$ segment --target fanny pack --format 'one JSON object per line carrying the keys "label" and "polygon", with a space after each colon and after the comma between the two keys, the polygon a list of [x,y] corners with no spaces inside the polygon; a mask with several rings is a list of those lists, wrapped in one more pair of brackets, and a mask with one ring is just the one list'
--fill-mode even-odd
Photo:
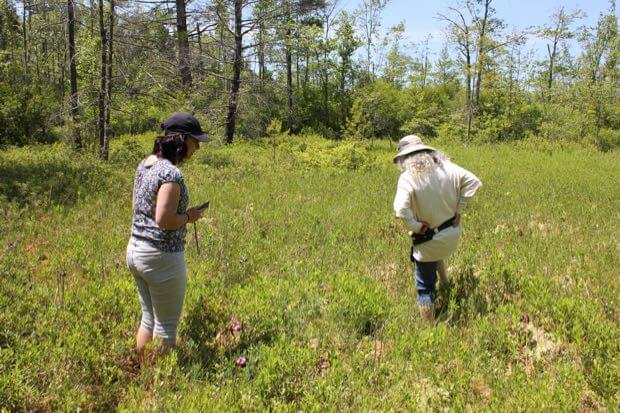
{"label": "fanny pack", "polygon": [[447,228],[451,226],[456,218],[456,215],[440,225],[434,229],[428,229],[425,233],[419,234],[412,234],[412,244],[410,254],[410,258],[412,262],[416,262],[413,255],[414,245],[419,245],[425,242],[429,241],[433,239],[434,235]]}
{"label": "fanny pack", "polygon": [[448,220],[439,225],[438,227],[433,229],[429,229],[425,232],[420,234],[413,234],[412,239],[413,245],[418,245],[433,239],[434,235],[447,228],[453,225],[456,215]]}

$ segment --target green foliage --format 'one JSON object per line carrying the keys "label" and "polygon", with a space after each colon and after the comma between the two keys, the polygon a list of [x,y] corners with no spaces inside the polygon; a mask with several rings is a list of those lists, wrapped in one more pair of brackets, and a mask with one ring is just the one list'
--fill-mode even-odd
{"label": "green foliage", "polygon": [[[186,248],[189,276],[178,350],[137,367],[132,350],[140,311],[134,283],[123,261],[130,217],[134,164],[128,159],[149,151],[154,133],[113,140],[114,163],[108,166],[89,154],[78,155],[61,145],[14,148],[0,153],[1,196],[4,207],[0,234],[0,410],[164,410],[187,411],[224,410],[468,410],[544,410],[615,409],[618,378],[618,305],[616,223],[618,191],[618,152],[601,153],[567,140],[552,142],[537,135],[508,144],[463,146],[448,137],[457,132],[441,128],[433,144],[480,177],[485,185],[464,212],[462,244],[448,263],[452,287],[438,291],[438,326],[429,329],[419,322],[405,229],[394,220],[391,205],[398,173],[390,162],[395,148],[387,142],[334,142],[314,136],[276,136],[258,141],[206,145],[183,167],[193,203],[211,198],[212,206],[205,219],[197,223],[200,254],[196,251],[190,226]],[[369,156],[356,170],[338,157],[353,149]],[[247,357],[247,368],[234,366],[238,356]],[[237,320],[241,331],[230,330]]]}
{"label": "green foliage", "polygon": [[401,95],[399,90],[391,83],[383,81],[378,81],[362,88],[358,91],[354,100],[350,116],[345,133],[345,137],[349,139],[380,138],[386,137],[395,138],[399,136],[399,128],[402,121],[399,116],[401,108]]}
{"label": "green foliage", "polygon": [[608,151],[620,147],[620,130],[613,129],[603,129],[599,131],[598,136],[592,136],[591,139],[592,142],[595,146],[603,151]]}
{"label": "green foliage", "polygon": [[432,138],[437,136],[439,127],[448,121],[448,110],[451,90],[445,86],[425,87],[413,86],[404,90],[402,99],[403,107],[399,109],[402,114],[403,123],[399,130],[405,135],[412,134],[416,134],[427,137]]}
{"label": "green foliage", "polygon": [[300,139],[290,140],[286,144],[290,153],[301,166],[308,167],[326,169],[330,169],[334,168],[338,170],[352,170],[368,168],[372,166],[375,160],[375,156],[371,152],[369,147],[363,143],[350,141],[343,143],[331,142],[320,138],[315,135],[302,135]]}
{"label": "green foliage", "polygon": [[67,147],[60,144],[53,145],[39,145],[9,150],[0,157],[0,175],[4,176],[0,184],[0,202],[22,206],[45,208],[57,205],[73,205],[97,194],[95,190],[108,180],[108,175],[112,175],[112,167],[93,161],[89,156],[77,154]]}
{"label": "green foliage", "polygon": [[[110,162],[131,165],[137,165],[141,159],[143,159],[146,153],[152,152],[152,147],[149,147],[144,138],[133,135],[125,135],[118,138],[115,142],[115,144],[112,148],[110,154]],[[154,139],[155,136],[151,134],[145,134],[144,136]]]}
{"label": "green foliage", "polygon": [[10,62],[6,63],[2,62],[0,57],[0,78],[7,80],[0,82],[0,100],[2,104],[0,108],[0,146],[13,145],[21,145],[29,143],[42,143],[54,141],[55,137],[49,128],[48,119],[51,115],[52,107],[55,102],[54,93],[50,88],[31,82],[27,74],[17,65]]}
{"label": "green foliage", "polygon": [[365,102],[361,99],[355,99],[349,116],[344,134],[344,139],[349,140],[361,141],[362,140],[371,138],[372,126],[368,112],[365,109]]}
{"label": "green foliage", "polygon": [[137,134],[155,130],[160,131],[159,125],[172,112],[180,110],[175,108],[173,104],[167,105],[163,107],[155,104],[152,99],[143,96],[139,96],[120,103],[118,110],[111,122],[111,127],[117,134]]}

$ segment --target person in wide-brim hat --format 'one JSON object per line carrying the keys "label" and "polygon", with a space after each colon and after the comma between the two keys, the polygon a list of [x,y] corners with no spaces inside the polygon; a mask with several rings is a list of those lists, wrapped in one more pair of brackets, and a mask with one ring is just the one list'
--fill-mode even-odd
{"label": "person in wide-brim hat", "polygon": [[408,135],[403,138],[399,141],[398,148],[398,153],[394,156],[393,161],[396,163],[399,157],[401,157],[415,152],[426,151],[436,151],[436,149],[432,147],[428,146],[423,143],[421,138],[415,135]]}
{"label": "person in wide-brim hat", "polygon": [[394,213],[405,222],[412,237],[411,259],[415,266],[414,273],[420,313],[423,319],[430,322],[434,321],[434,303],[438,273],[441,284],[449,284],[444,260],[455,251],[461,234],[461,213],[467,202],[482,184],[474,174],[451,162],[446,155],[432,147],[424,144],[420,137],[413,135],[407,135],[399,141],[397,154],[392,158],[401,171],[394,201]]}

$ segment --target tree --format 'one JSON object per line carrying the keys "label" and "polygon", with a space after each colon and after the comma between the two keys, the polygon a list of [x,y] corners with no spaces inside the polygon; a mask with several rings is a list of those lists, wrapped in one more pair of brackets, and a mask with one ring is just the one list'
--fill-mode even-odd
{"label": "tree", "polygon": [[450,7],[449,10],[458,16],[455,18],[442,14],[438,14],[438,19],[448,23],[448,31],[447,36],[449,41],[455,44],[464,65],[466,96],[467,130],[467,140],[471,135],[472,122],[474,113],[474,108],[472,96],[472,87],[473,65],[472,61],[473,57],[472,30],[472,24],[467,21],[463,13],[456,8]]}
{"label": "tree", "polygon": [[79,109],[77,75],[77,66],[75,42],[75,23],[74,0],[67,0],[67,20],[68,42],[70,69],[70,88],[71,92],[70,99],[71,112],[73,125],[74,142],[77,148],[82,148],[82,142],[79,123]]}
{"label": "tree", "polygon": [[482,80],[485,72],[492,64],[493,53],[498,53],[506,46],[522,38],[521,34],[503,37],[504,22],[495,16],[495,10],[491,5],[493,0],[466,0],[464,5],[467,10],[467,18],[461,11],[452,7],[448,9],[457,16],[453,17],[442,14],[437,15],[439,19],[448,23],[448,39],[455,44],[461,55],[464,66],[466,90],[467,138],[471,138],[473,118],[480,106]]}
{"label": "tree", "polygon": [[583,13],[578,10],[571,13],[566,13],[564,7],[560,7],[557,11],[552,14],[553,23],[545,25],[535,31],[540,38],[550,41],[546,46],[548,55],[546,83],[549,97],[551,92],[555,73],[555,68],[559,49],[567,40],[573,38],[576,33],[571,29],[571,25],[578,19],[583,17]]}
{"label": "tree", "polygon": [[390,0],[362,0],[356,12],[357,20],[358,21],[362,32],[362,36],[365,43],[366,51],[366,66],[367,78],[371,79],[374,78],[374,67],[371,56],[375,38],[376,38],[381,22],[381,14]]}
{"label": "tree", "polygon": [[235,43],[234,50],[233,73],[226,126],[226,135],[225,139],[227,144],[232,143],[234,137],[236,117],[237,112],[238,96],[240,85],[240,78],[241,72],[243,47],[242,43],[244,34],[242,16],[243,0],[234,0],[234,39]]}
{"label": "tree", "polygon": [[447,44],[444,44],[441,50],[438,58],[434,66],[434,71],[432,75],[436,84],[450,84],[458,82],[458,73],[457,62],[452,59]]}
{"label": "tree", "polygon": [[107,75],[106,83],[107,87],[104,132],[103,146],[102,151],[102,160],[108,160],[109,152],[110,126],[112,98],[112,92],[113,88],[112,84],[114,44],[115,7],[115,0],[109,0],[110,9],[109,14],[108,39],[107,72],[106,77]]}
{"label": "tree", "polygon": [[98,3],[99,7],[98,7],[100,42],[100,79],[98,99],[98,107],[97,130],[101,151],[101,155],[105,160],[103,149],[106,138],[105,133],[105,122],[106,112],[105,105],[107,101],[106,97],[107,89],[107,63],[108,65],[107,54],[108,50],[107,45],[107,34],[104,19],[104,0],[99,0]]}
{"label": "tree", "polygon": [[389,29],[383,41],[382,46],[387,52],[385,59],[385,64],[382,71],[385,78],[397,87],[402,88],[405,84],[408,78],[414,63],[412,57],[402,52],[401,45],[405,31],[405,26],[404,22],[400,22]]}
{"label": "tree", "polygon": [[620,77],[620,70],[618,66],[618,60],[620,56],[620,37],[618,33],[618,23],[615,2],[611,0],[609,9],[607,14],[601,13],[597,22],[596,27],[590,30],[585,29],[579,38],[584,50],[580,60],[582,61],[581,72],[582,99],[587,104],[588,110],[594,117],[594,141],[600,147],[604,147],[607,143],[601,141],[600,136],[601,130],[605,128],[616,129],[620,127],[620,114],[618,107],[620,96],[618,91],[617,82]]}
{"label": "tree", "polygon": [[340,66],[339,70],[340,76],[340,98],[341,112],[340,124],[345,125],[346,119],[348,114],[349,98],[347,82],[351,88],[353,82],[353,78],[352,58],[354,53],[361,44],[355,33],[354,26],[354,17],[346,12],[342,12],[338,20],[339,27],[336,31],[337,43],[336,49],[340,60]]}
{"label": "tree", "polygon": [[189,45],[187,24],[186,1],[184,0],[176,0],[176,14],[177,36],[178,58],[181,82],[184,87],[188,87],[192,82]]}

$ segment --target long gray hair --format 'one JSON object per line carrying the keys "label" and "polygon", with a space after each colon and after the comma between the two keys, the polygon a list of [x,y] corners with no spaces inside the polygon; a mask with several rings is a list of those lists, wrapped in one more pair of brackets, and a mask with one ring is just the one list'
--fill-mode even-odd
{"label": "long gray hair", "polygon": [[430,174],[433,169],[442,165],[444,161],[449,161],[449,157],[441,151],[433,150],[426,150],[417,152],[397,158],[396,165],[401,172],[407,171],[414,180],[415,181],[424,181]]}

